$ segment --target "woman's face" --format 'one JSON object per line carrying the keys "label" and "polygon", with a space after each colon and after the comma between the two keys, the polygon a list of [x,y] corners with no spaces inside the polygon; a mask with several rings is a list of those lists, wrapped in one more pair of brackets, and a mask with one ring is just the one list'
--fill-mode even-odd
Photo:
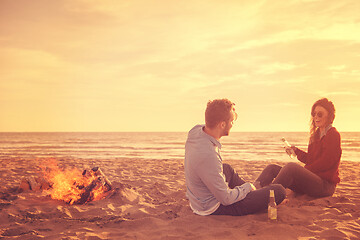
{"label": "woman's face", "polygon": [[313,113],[312,114],[313,119],[316,127],[323,128],[325,128],[328,124],[329,123],[328,118],[329,113],[328,112],[324,107],[320,106],[316,106]]}

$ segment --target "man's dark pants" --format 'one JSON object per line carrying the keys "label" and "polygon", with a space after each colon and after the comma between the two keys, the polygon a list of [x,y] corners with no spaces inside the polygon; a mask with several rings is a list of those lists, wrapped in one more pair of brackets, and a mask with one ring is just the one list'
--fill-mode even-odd
{"label": "man's dark pants", "polygon": [[[286,195],[285,189],[282,185],[278,184],[273,184],[257,190],[252,191],[242,200],[226,206],[221,204],[219,207],[212,215],[227,215],[238,216],[256,213],[267,209],[269,201],[269,194],[270,190],[274,190],[276,203],[279,204],[285,199]],[[229,184],[229,188],[233,189],[237,186],[240,186],[246,182],[242,179],[241,179],[232,167],[228,164],[223,164],[223,172],[225,176],[226,180]]]}

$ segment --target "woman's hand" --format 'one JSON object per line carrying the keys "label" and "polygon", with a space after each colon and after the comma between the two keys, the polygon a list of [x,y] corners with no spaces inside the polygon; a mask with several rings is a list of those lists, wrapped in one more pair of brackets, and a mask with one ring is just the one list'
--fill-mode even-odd
{"label": "woman's hand", "polygon": [[284,147],[285,151],[291,158],[296,159],[296,154],[295,152],[296,148],[293,144],[291,147]]}

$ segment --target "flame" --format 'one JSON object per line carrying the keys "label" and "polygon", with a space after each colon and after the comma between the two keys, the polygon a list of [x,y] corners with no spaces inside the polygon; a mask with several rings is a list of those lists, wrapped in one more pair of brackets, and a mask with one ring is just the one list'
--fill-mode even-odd
{"label": "flame", "polygon": [[78,202],[85,203],[89,201],[100,200],[107,196],[104,193],[110,190],[109,187],[105,186],[100,181],[100,177],[93,172],[89,170],[84,176],[83,172],[76,168],[67,169],[63,169],[59,168],[57,164],[53,161],[46,163],[47,167],[43,168],[43,175],[46,181],[50,184],[51,188],[45,191],[50,195],[52,199],[60,200],[64,201],[70,205]]}

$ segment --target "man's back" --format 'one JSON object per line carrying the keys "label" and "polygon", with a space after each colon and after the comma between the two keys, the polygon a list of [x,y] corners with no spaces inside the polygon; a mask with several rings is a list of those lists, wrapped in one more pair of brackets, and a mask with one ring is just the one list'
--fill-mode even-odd
{"label": "man's back", "polygon": [[220,204],[204,183],[202,179],[205,176],[209,166],[216,165],[221,166],[221,160],[218,156],[216,149],[221,146],[219,142],[202,131],[203,125],[198,125],[189,131],[189,132],[185,147],[185,174],[187,190],[187,197],[189,198],[191,207],[194,212],[201,215],[207,215],[215,211]]}

